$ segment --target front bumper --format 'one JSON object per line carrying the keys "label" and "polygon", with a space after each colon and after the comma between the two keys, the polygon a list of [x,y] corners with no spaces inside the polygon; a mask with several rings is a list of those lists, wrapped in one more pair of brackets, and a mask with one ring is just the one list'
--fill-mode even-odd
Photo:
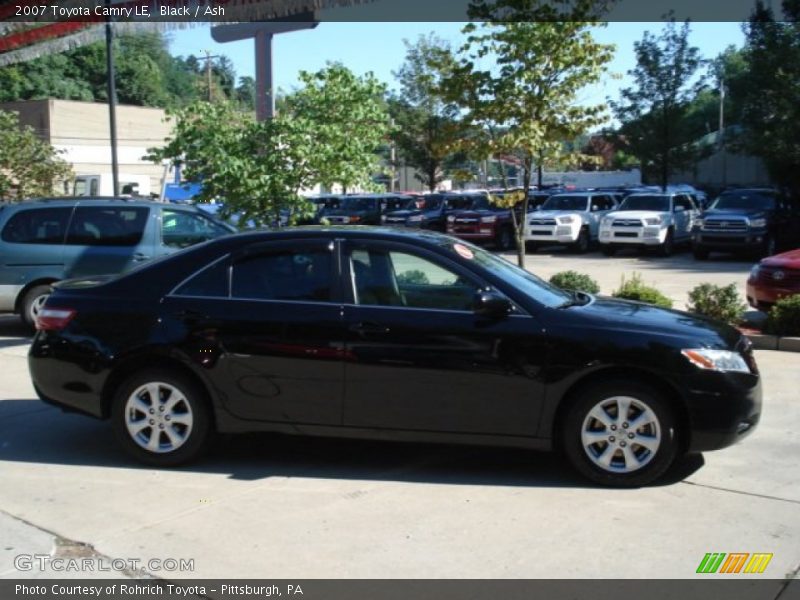
{"label": "front bumper", "polygon": [[580,227],[573,227],[569,225],[544,225],[531,225],[526,229],[525,236],[525,241],[530,241],[557,244],[572,244],[576,242],[580,231]]}
{"label": "front bumper", "polygon": [[475,228],[457,227],[447,226],[447,234],[467,240],[482,241],[490,241],[495,239],[495,232],[494,228],[488,229],[490,228]]}
{"label": "front bumper", "polygon": [[762,391],[760,377],[756,375],[740,373],[703,373],[686,379],[684,391],[687,399],[689,424],[691,433],[688,449],[691,452],[711,451],[727,447],[736,443],[754,431],[760,419],[762,407]]}
{"label": "front bumper", "polygon": [[746,295],[748,303],[751,307],[759,309],[767,309],[773,305],[782,298],[800,294],[800,289],[794,289],[770,286],[766,286],[748,279],[746,286]]}
{"label": "front bumper", "polygon": [[656,226],[644,226],[640,227],[604,227],[600,229],[599,240],[600,244],[652,246],[662,245],[666,239],[667,229]]}
{"label": "front bumper", "polygon": [[723,233],[703,231],[701,230],[693,232],[693,242],[695,246],[725,250],[756,249],[763,245],[768,233],[765,231],[742,233]]}

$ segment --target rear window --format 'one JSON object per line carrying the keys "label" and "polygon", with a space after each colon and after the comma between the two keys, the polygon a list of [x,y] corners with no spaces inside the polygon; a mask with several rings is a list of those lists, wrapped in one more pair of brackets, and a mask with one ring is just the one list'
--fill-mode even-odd
{"label": "rear window", "polygon": [[66,243],[70,245],[103,246],[135,246],[140,242],[146,225],[149,209],[145,207],[95,207],[78,206],[75,211],[69,230]]}
{"label": "rear window", "polygon": [[2,230],[2,240],[8,242],[26,244],[60,244],[64,242],[67,225],[72,208],[68,207],[47,207],[19,211],[10,218]]}

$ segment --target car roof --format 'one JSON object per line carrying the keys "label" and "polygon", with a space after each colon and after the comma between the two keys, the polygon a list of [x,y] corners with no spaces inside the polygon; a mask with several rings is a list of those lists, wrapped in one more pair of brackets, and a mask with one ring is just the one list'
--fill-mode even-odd
{"label": "car roof", "polygon": [[385,240],[404,242],[423,242],[435,244],[440,244],[444,242],[453,242],[453,238],[434,231],[377,226],[321,225],[310,225],[287,228],[267,228],[247,231],[236,233],[217,240],[236,239],[244,242],[250,237],[252,242],[288,239],[305,239],[339,237],[354,239],[366,239],[378,237]]}
{"label": "car roof", "polygon": [[[83,202],[92,203],[115,203],[138,204],[151,205],[157,203],[156,201],[148,198],[140,197],[115,197],[111,196],[107,197],[99,196],[64,196],[60,197],[44,197],[27,199],[13,204],[19,206],[30,206],[40,204],[61,204],[72,205]],[[158,204],[167,204],[163,203],[158,202]]]}

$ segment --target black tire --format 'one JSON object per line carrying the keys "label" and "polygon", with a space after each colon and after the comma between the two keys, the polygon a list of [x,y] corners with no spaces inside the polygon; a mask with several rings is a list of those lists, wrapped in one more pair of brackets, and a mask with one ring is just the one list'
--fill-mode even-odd
{"label": "black tire", "polygon": [[606,245],[602,245],[602,252],[605,256],[609,257],[613,257],[616,253],[617,249],[613,246],[609,244],[604,244]]}
{"label": "black tire", "polygon": [[44,284],[34,286],[26,292],[21,301],[19,307],[21,320],[24,325],[32,330],[35,330],[35,320],[38,310],[52,291],[52,286]]}
{"label": "black tire", "polygon": [[659,248],[659,254],[664,257],[670,257],[674,252],[674,238],[673,229],[668,229],[665,239],[663,243]]}
{"label": "black tire", "polygon": [[[206,450],[212,434],[212,424],[210,410],[206,394],[193,380],[181,374],[162,369],[149,369],[140,372],[127,379],[116,391],[113,398],[111,416],[113,430],[118,441],[126,452],[138,461],[151,466],[168,467],[180,465],[196,459]],[[144,447],[144,438],[151,439],[156,429],[146,426],[137,439],[129,432],[127,421],[131,413],[126,405],[135,392],[145,386],[156,383],[163,384],[159,392],[159,406],[168,405],[172,392],[165,386],[170,386],[184,396],[185,403],[179,402],[177,406],[181,414],[189,414],[191,426],[182,430],[185,435],[184,439],[174,450],[162,449],[158,451],[149,450]],[[143,417],[135,422],[144,421],[154,423],[155,412],[146,415],[145,411],[131,410]],[[171,437],[164,431],[158,433],[156,439],[165,446],[171,445]],[[173,433],[180,434],[182,424],[161,423],[161,430],[165,425],[173,428]],[[148,392],[138,395],[146,405],[152,406]],[[160,417],[169,421],[169,415]]]}
{"label": "black tire", "polygon": [[495,242],[498,249],[502,251],[506,251],[511,249],[515,246],[514,239],[514,233],[510,227],[504,226],[498,232]]}
{"label": "black tire", "polygon": [[710,252],[708,248],[696,244],[693,248],[693,255],[696,260],[706,260],[709,258]]}
{"label": "black tire", "polygon": [[580,254],[584,254],[589,251],[590,243],[590,239],[588,230],[586,228],[582,228],[580,232],[577,240],[572,246],[572,250],[576,253]]}
{"label": "black tire", "polygon": [[[577,471],[597,484],[619,487],[634,487],[647,485],[662,476],[670,467],[678,455],[680,447],[676,421],[672,408],[657,390],[644,384],[622,380],[608,380],[586,387],[578,392],[562,423],[561,442],[564,452]],[[614,398],[630,397],[632,407],[627,420],[619,420],[606,411],[605,415],[612,424],[605,428],[598,419],[590,421],[590,414],[599,404],[619,408]],[[638,429],[622,428],[644,406],[655,415],[654,425],[643,426]],[[604,438],[607,432],[612,442],[602,440],[585,447],[582,435],[586,425],[588,434]],[[656,431],[661,438],[654,452],[636,443],[637,436],[644,443],[651,444]],[[611,453],[608,467],[599,466],[598,462],[608,458],[605,454],[610,448]],[[630,471],[626,471],[628,454],[637,461]]]}
{"label": "black tire", "polygon": [[777,253],[777,246],[775,238],[771,234],[767,234],[764,240],[760,256],[764,258],[771,256]]}

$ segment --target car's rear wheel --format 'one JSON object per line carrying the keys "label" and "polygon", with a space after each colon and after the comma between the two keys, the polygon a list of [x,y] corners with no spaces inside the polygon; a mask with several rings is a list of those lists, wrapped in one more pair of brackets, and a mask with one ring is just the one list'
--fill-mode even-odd
{"label": "car's rear wheel", "polygon": [[586,477],[598,484],[625,487],[647,485],[665,473],[677,456],[679,448],[674,414],[669,405],[657,391],[643,384],[615,380],[604,382],[581,391],[564,419],[562,433],[563,448],[572,465]]}
{"label": "car's rear wheel", "polygon": [[120,386],[113,399],[112,420],[115,434],[125,450],[136,459],[147,464],[157,466],[175,466],[195,459],[203,452],[210,437],[211,429],[210,415],[203,391],[190,378],[164,370],[154,369],[135,374]]}
{"label": "car's rear wheel", "polygon": [[44,305],[52,290],[51,285],[36,285],[26,292],[20,304],[20,317],[24,325],[32,329],[35,328],[36,318],[39,312]]}

